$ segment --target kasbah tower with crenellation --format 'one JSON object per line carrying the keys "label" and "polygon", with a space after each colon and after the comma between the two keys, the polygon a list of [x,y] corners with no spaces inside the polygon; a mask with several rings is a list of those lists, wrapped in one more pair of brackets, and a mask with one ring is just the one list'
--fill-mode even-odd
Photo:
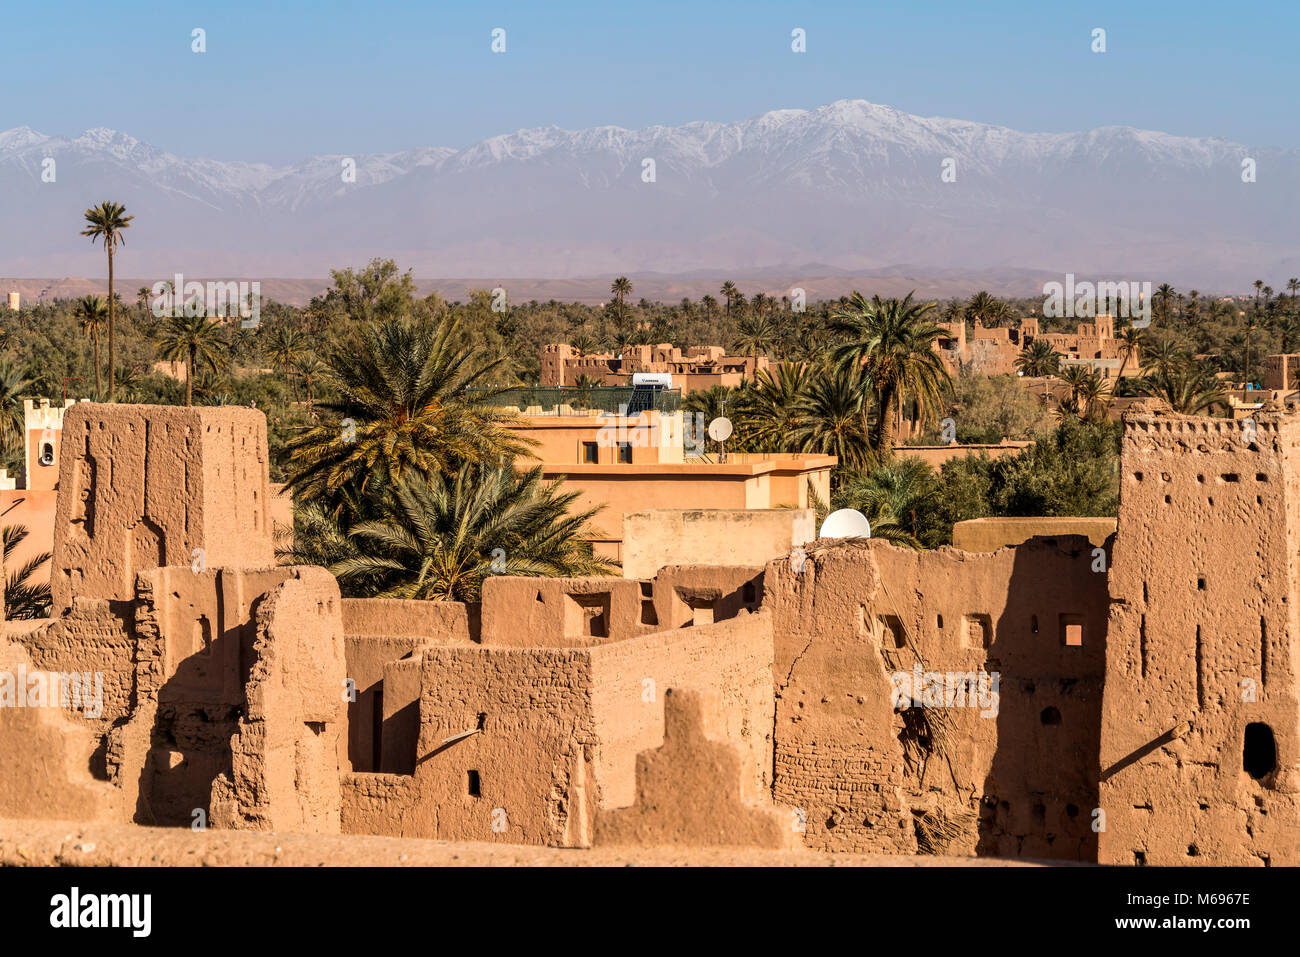
{"label": "kasbah tower with crenellation", "polygon": [[1121,503],[1109,585],[1111,601],[1103,701],[1100,805],[1106,819],[1099,831],[1099,859],[1112,864],[1184,865],[1207,860],[1223,865],[1296,864],[1300,756],[1297,752],[1297,559],[1300,554],[1300,414],[1276,409],[1239,422],[1142,410],[1126,415],[1121,457]]}

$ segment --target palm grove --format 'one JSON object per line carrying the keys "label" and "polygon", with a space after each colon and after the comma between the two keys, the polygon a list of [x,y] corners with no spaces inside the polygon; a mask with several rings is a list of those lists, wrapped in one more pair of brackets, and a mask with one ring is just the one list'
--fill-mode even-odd
{"label": "palm grove", "polygon": [[[1143,356],[1113,391],[1091,371],[1067,365],[1040,339],[1022,353],[1016,365],[1025,376],[1057,376],[1064,390],[1057,403],[1042,403],[1014,378],[948,373],[932,348],[943,321],[1014,325],[1038,303],[978,294],[941,304],[854,294],[794,312],[789,301],[724,283],[714,295],[672,304],[633,299],[633,282],[619,276],[605,305],[531,301],[496,310],[489,290],[471,290],[465,302],[418,295],[413,278],[386,259],[332,272],[330,289],[303,308],[265,301],[255,329],[206,315],[201,304],[155,316],[148,287],[127,304],[115,288],[115,265],[133,220],[119,203],[104,203],[87,211],[82,234],[105,249],[110,296],[36,303],[0,320],[0,441],[11,469],[22,463],[22,398],[80,395],[103,401],[255,406],[267,414],[273,478],[288,483],[295,495],[295,530],[282,541],[281,560],[325,565],[338,575],[344,594],[473,600],[488,574],[567,575],[613,573],[613,566],[594,557],[584,535],[594,513],[573,509],[576,494],[518,463],[526,449],[488,398],[506,387],[537,384],[541,346],[563,340],[581,354],[653,343],[728,345],[729,351],[780,360],[732,389],[720,388],[688,395],[685,410],[733,419],[732,451],[817,452],[838,456],[831,499],[818,507],[857,507],[871,519],[875,535],[916,548],[950,543],[953,522],[990,515],[1102,515],[1115,513],[1118,429],[1105,415],[1116,394],[1154,394],[1178,410],[1216,415],[1225,401],[1214,371],[1257,374],[1264,355],[1300,346],[1299,280],[1289,280],[1282,295],[1258,281],[1254,297],[1213,300],[1160,286],[1150,330],[1119,329],[1131,355]],[[957,442],[1035,439],[1025,453],[995,460],[970,455],[936,469],[894,452],[902,421],[920,421],[928,442],[944,417],[954,419]],[[182,375],[154,371],[160,359]]]}

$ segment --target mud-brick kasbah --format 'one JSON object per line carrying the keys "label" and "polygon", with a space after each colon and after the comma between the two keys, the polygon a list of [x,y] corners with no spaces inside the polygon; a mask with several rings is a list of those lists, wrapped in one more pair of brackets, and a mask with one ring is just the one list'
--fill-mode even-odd
{"label": "mud-brick kasbah", "polygon": [[908,550],[870,539],[816,539],[812,513],[797,509],[646,512],[625,517],[624,562],[640,578],[488,578],[480,604],[344,598],[324,569],[275,564],[265,418],[254,409],[75,404],[64,417],[53,545],[51,619],[6,622],[0,672],[103,674],[103,709],[0,706],[0,817],[185,830],[198,842],[237,830],[312,835],[364,835],[562,848],[747,847],[798,853],[898,854],[1160,865],[1283,865],[1300,863],[1300,740],[1297,657],[1300,556],[1300,411],[1270,407],[1246,423],[1175,415],[1143,402],[1124,415],[1118,529],[1099,547],[1082,536],[1045,534],[990,552]]}

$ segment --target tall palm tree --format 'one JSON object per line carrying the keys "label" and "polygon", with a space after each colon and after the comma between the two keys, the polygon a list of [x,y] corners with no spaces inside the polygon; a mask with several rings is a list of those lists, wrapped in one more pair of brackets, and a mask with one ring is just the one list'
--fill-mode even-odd
{"label": "tall palm tree", "polygon": [[1295,308],[1297,292],[1300,292],[1300,278],[1291,277],[1287,281],[1287,289],[1291,292],[1293,309]]}
{"label": "tall palm tree", "polygon": [[756,370],[758,355],[770,355],[775,349],[778,338],[778,329],[769,315],[756,312],[740,319],[737,325],[737,336],[734,347],[752,360]]}
{"label": "tall palm tree", "polygon": [[874,395],[879,412],[873,446],[876,455],[883,461],[892,456],[894,436],[901,413],[904,394],[910,393],[922,415],[937,406],[951,385],[950,376],[932,344],[947,331],[931,322],[935,302],[913,302],[911,292],[904,298],[883,300],[877,295],[869,301],[855,290],[846,306],[831,313],[831,329],[848,340],[832,351],[833,360],[840,365],[862,370]]}
{"label": "tall palm tree", "polygon": [[[1120,341],[1122,352],[1121,364],[1116,377],[1115,385],[1118,386],[1123,377],[1126,365],[1133,356],[1139,355],[1139,351],[1146,339],[1146,331],[1129,326],[1119,332],[1116,338]],[[1114,394],[1112,390],[1110,401],[1113,402]],[[1107,402],[1107,409],[1111,403]]]}
{"label": "tall palm tree", "polygon": [[1157,312],[1157,316],[1163,324],[1168,324],[1171,318],[1171,304],[1175,295],[1175,288],[1168,283],[1162,283],[1157,288],[1153,297]]}
{"label": "tall palm tree", "polygon": [[1260,318],[1257,312],[1252,312],[1245,317],[1244,328],[1246,346],[1245,359],[1245,375],[1244,388],[1248,391],[1251,383],[1250,378],[1251,352],[1253,336],[1259,327]]}
{"label": "tall palm tree", "polygon": [[993,296],[986,291],[982,290],[972,296],[966,306],[966,314],[986,326],[996,326],[1010,317],[1010,310],[1006,302]]}
{"label": "tall palm tree", "polygon": [[294,367],[298,375],[302,378],[305,387],[308,413],[310,416],[313,411],[313,387],[327,374],[328,370],[326,366],[315,352],[308,351],[300,356],[296,361]]}
{"label": "tall palm tree", "polygon": [[3,583],[5,617],[11,620],[44,618],[49,616],[51,604],[51,588],[48,582],[36,582],[32,580],[33,576],[51,557],[50,552],[41,552],[31,557],[21,566],[11,571],[13,554],[30,533],[26,526],[19,524],[5,526],[0,534],[2,541],[3,567],[7,572]]}
{"label": "tall palm tree", "polygon": [[340,398],[319,404],[332,417],[298,434],[285,445],[289,456],[289,487],[307,497],[326,496],[336,503],[339,492],[353,485],[362,489],[376,476],[399,482],[409,473],[451,472],[469,463],[524,453],[526,445],[507,430],[508,413],[483,403],[499,390],[486,387],[502,364],[501,357],[476,365],[474,347],[463,344],[459,318],[449,312],[435,321],[391,318],[361,327],[354,343],[340,343],[322,357]]}
{"label": "tall palm tree", "polygon": [[734,281],[728,280],[723,283],[720,291],[725,303],[724,307],[725,317],[731,319],[731,309],[733,301],[736,297],[741,295]]}
{"label": "tall palm tree", "polygon": [[84,215],[87,225],[80,235],[91,238],[92,244],[97,240],[102,240],[108,260],[109,399],[114,401],[116,384],[115,369],[116,358],[115,345],[115,323],[114,256],[118,245],[124,245],[124,232],[129,226],[134,217],[125,215],[125,207],[117,202],[106,201],[85,211]]}
{"label": "tall palm tree", "polygon": [[75,311],[79,319],[81,329],[91,338],[93,345],[93,358],[95,370],[95,384],[96,396],[102,395],[99,342],[101,334],[107,321],[108,308],[103,297],[90,295],[80,298]]}
{"label": "tall palm tree", "polygon": [[218,324],[209,321],[206,315],[183,315],[170,317],[159,328],[156,341],[159,357],[167,361],[184,361],[186,369],[186,406],[192,406],[195,378],[201,366],[214,373],[224,370],[229,363],[229,346]]}
{"label": "tall palm tree", "polygon": [[800,451],[837,456],[841,465],[850,470],[874,464],[876,460],[868,434],[867,406],[869,390],[862,373],[856,366],[837,365],[820,367],[811,377],[797,406],[797,425],[790,437]]}
{"label": "tall palm tree", "polygon": [[293,376],[299,356],[306,347],[306,338],[300,331],[289,325],[278,323],[268,341],[266,353],[274,368],[279,369],[285,377],[286,384],[295,402],[297,398],[296,389],[293,382]]}
{"label": "tall palm tree", "polygon": [[439,472],[409,475],[393,489],[384,517],[358,522],[347,531],[357,553],[336,562],[330,569],[345,583],[364,583],[375,597],[461,601],[480,601],[483,580],[490,575],[565,577],[614,574],[614,563],[594,557],[585,538],[588,522],[600,509],[572,510],[580,492],[562,492],[561,482],[544,483],[541,465],[519,475],[506,465],[466,467],[449,481]]}
{"label": "tall palm tree", "polygon": [[1082,414],[1081,397],[1090,370],[1082,364],[1069,364],[1061,372],[1061,379],[1070,390],[1070,407],[1077,414]]}
{"label": "tall palm tree", "polygon": [[1019,352],[1015,360],[1015,368],[1026,376],[1041,377],[1055,374],[1059,369],[1061,356],[1045,339],[1037,338]]}
{"label": "tall palm tree", "polygon": [[8,357],[0,357],[0,448],[7,452],[23,446],[25,423],[22,399],[24,395],[28,394],[33,385],[33,380],[25,369],[11,361]]}
{"label": "tall palm tree", "polygon": [[626,321],[625,299],[632,293],[632,282],[625,276],[619,276],[611,284],[610,290],[614,297],[616,306],[616,321],[621,327]]}

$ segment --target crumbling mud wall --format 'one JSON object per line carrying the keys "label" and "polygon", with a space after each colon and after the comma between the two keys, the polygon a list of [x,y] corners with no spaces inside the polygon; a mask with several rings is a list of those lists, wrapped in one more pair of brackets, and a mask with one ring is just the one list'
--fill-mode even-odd
{"label": "crumbling mud wall", "polygon": [[1300,547],[1300,418],[1295,412],[1270,411],[1243,422],[1174,415],[1146,407],[1127,413],[1121,456],[1121,503],[1111,582],[1112,602],[1102,721],[1100,810],[1105,814],[1099,855],[1103,863],[1169,865],[1280,865],[1300,863],[1300,746],[1295,662],[1297,557]]}
{"label": "crumbling mud wall", "polygon": [[878,542],[818,546],[808,557],[774,562],[767,567],[765,609],[773,614],[776,697],[774,797],[778,801],[806,814],[805,844],[816,849],[910,853],[922,852],[1092,859],[1096,853],[1089,812],[1096,804],[1097,758],[1107,605],[1105,555],[1073,535],[979,556],[949,548],[921,553]]}
{"label": "crumbling mud wall", "polygon": [[666,566],[651,580],[632,580],[607,577],[546,579],[514,577],[488,578],[483,588],[481,641],[485,644],[520,647],[586,647],[602,645],[662,631],[725,620],[758,607],[762,600],[762,568],[745,566]]}
{"label": "crumbling mud wall", "polygon": [[632,804],[635,794],[635,771],[638,754],[663,745],[665,689],[675,687],[709,695],[717,730],[738,748],[748,795],[771,789],[773,705],[772,676],[773,642],[770,616],[760,611],[703,627],[686,627],[591,650],[591,703],[597,740],[595,771],[600,784],[600,805],[608,809]]}
{"label": "crumbling mud wall", "polygon": [[[761,612],[711,625],[691,626],[586,648],[529,648],[451,643],[421,647],[410,657],[383,665],[384,711],[388,714],[390,697],[415,703],[419,731],[407,758],[411,773],[351,773],[344,777],[343,827],[346,832],[568,846],[590,846],[597,807],[621,807],[634,802],[637,753],[663,745],[663,694],[669,686],[696,689],[717,696],[720,722],[737,748],[748,794],[766,789],[771,761],[771,629]],[[396,766],[404,762],[389,751],[386,722],[383,755]]]}
{"label": "crumbling mud wall", "polygon": [[212,787],[213,822],[220,827],[317,833],[339,833],[341,816],[340,750],[345,731],[347,697],[339,591],[335,578],[321,568],[297,568],[258,603],[245,694],[246,704],[231,742],[231,767],[218,776]]}

